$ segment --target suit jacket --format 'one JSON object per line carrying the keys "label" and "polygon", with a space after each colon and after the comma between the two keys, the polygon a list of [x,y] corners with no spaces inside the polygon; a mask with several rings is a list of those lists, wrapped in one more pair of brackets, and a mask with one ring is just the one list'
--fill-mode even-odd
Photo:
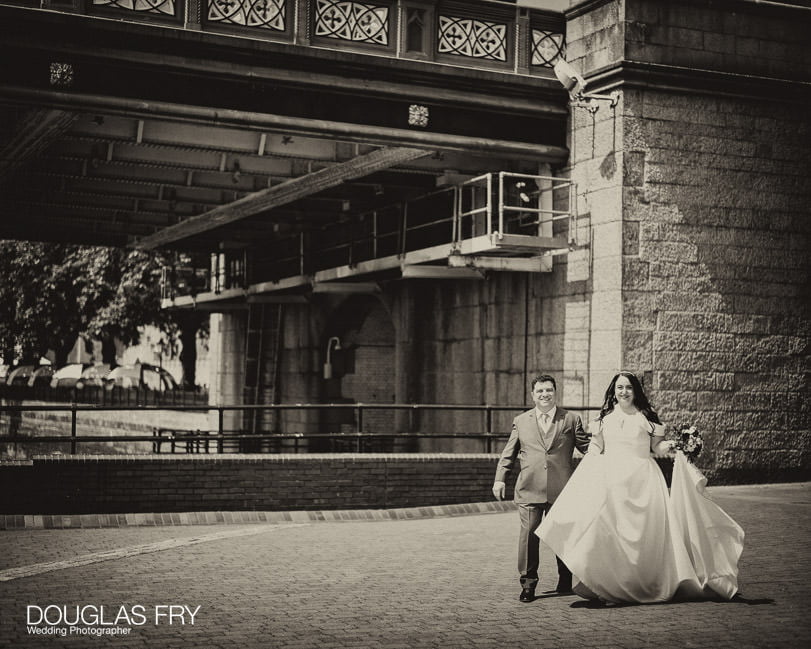
{"label": "suit jacket", "polygon": [[508,472],[516,468],[516,461],[519,472],[516,482],[514,496],[515,502],[525,504],[554,502],[573,472],[573,453],[575,448],[584,453],[588,450],[590,435],[584,431],[580,416],[558,407],[548,433],[544,436],[534,408],[519,415],[513,420],[512,431],[498,462],[495,480],[505,482]]}

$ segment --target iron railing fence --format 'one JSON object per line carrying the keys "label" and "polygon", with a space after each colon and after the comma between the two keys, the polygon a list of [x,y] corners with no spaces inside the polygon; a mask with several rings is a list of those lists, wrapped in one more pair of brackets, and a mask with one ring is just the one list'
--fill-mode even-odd
{"label": "iron railing fence", "polygon": [[[104,411],[141,412],[167,410],[163,405],[143,405],[136,407],[106,405],[97,406],[72,403],[64,405],[4,404],[0,409],[0,444],[65,444],[71,454],[76,454],[83,443],[148,442],[154,453],[171,452],[195,453],[350,452],[390,452],[407,449],[409,444],[421,439],[478,440],[486,453],[494,452],[493,441],[506,440],[510,433],[509,426],[494,422],[497,413],[518,413],[527,409],[526,405],[504,406],[499,405],[326,403],[198,406],[174,406],[170,409],[177,412],[205,410],[216,415],[217,427],[209,430],[194,430],[174,428],[154,427],[151,434],[79,434],[79,416]],[[349,411],[352,416],[351,430],[344,430],[348,420],[342,416],[340,429],[317,432],[300,432],[292,431],[247,433],[240,429],[227,428],[228,413],[241,413],[248,410],[303,411]],[[477,413],[481,416],[481,429],[462,431],[425,430],[413,426],[416,415],[438,411]],[[24,412],[69,412],[69,433],[57,435],[22,435],[14,432],[14,422],[20,423]],[[386,410],[411,414],[402,431],[364,431],[364,412]],[[567,406],[568,410],[584,413],[584,421],[600,409],[595,407]]]}

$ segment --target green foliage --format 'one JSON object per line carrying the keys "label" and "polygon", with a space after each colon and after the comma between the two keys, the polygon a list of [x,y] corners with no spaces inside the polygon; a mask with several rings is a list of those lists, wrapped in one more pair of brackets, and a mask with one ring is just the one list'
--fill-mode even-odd
{"label": "green foliage", "polygon": [[33,361],[51,349],[59,353],[67,353],[79,335],[102,340],[120,339],[125,345],[138,342],[140,325],[157,325],[172,340],[176,340],[178,329],[171,315],[160,309],[160,273],[164,261],[159,254],[113,248],[92,247],[47,243],[0,241],[0,350],[6,358],[11,349],[21,350],[21,360]]}

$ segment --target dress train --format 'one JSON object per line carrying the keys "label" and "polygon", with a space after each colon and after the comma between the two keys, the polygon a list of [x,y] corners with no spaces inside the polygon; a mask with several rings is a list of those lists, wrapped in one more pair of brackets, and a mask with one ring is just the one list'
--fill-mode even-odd
{"label": "dress train", "polygon": [[609,454],[587,454],[536,533],[566,564],[581,583],[575,586],[576,593],[610,602],[653,603],[679,598],[733,597],[737,591],[737,564],[743,549],[744,532],[736,522],[705,494],[706,477],[679,452],[675,457],[672,486],[669,493],[660,469],[653,459],[638,452],[616,452]]}

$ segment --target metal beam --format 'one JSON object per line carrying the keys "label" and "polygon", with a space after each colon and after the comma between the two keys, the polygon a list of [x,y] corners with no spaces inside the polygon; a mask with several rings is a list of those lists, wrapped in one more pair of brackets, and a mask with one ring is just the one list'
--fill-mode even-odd
{"label": "metal beam", "polygon": [[568,240],[564,237],[540,237],[524,235],[501,234],[495,233],[462,240],[459,245],[459,250],[463,255],[510,253],[537,253],[544,250],[568,249]]}
{"label": "metal beam", "polygon": [[4,176],[14,169],[22,165],[29,159],[43,150],[70,128],[77,118],[77,114],[60,110],[34,109],[23,116],[17,125],[14,135],[11,140],[0,152],[0,177]]}
{"label": "metal beam", "polygon": [[390,128],[345,122],[262,113],[240,110],[214,108],[160,101],[144,101],[104,95],[67,93],[0,84],[0,95],[6,102],[41,104],[82,111],[93,111],[139,118],[161,118],[230,127],[269,130],[283,130],[287,133],[330,138],[350,142],[384,145],[404,145],[491,155],[518,157],[543,162],[563,163],[568,157],[568,150],[561,146],[434,132],[423,132],[401,128]]}
{"label": "metal beam", "polygon": [[525,258],[503,257],[492,257],[451,255],[448,259],[449,266],[456,270],[469,269],[476,269],[498,271],[527,272],[552,272],[552,256],[544,256]]}
{"label": "metal beam", "polygon": [[199,234],[294,201],[355,178],[366,176],[377,171],[430,154],[428,150],[400,147],[379,149],[346,162],[293,179],[271,188],[253,193],[232,203],[219,207],[158,232],[139,241],[135,246],[142,249],[153,249],[194,235]]}
{"label": "metal beam", "polygon": [[484,274],[473,268],[461,267],[453,267],[433,265],[410,265],[402,267],[402,279],[467,279],[480,280],[484,279]]}
{"label": "metal beam", "polygon": [[247,301],[250,304],[261,304],[265,303],[276,304],[299,304],[308,302],[307,295],[284,295],[262,294],[252,294],[248,296]]}
{"label": "metal beam", "polygon": [[312,289],[312,293],[346,293],[350,294],[371,293],[380,293],[380,285],[375,282],[313,282]]}

